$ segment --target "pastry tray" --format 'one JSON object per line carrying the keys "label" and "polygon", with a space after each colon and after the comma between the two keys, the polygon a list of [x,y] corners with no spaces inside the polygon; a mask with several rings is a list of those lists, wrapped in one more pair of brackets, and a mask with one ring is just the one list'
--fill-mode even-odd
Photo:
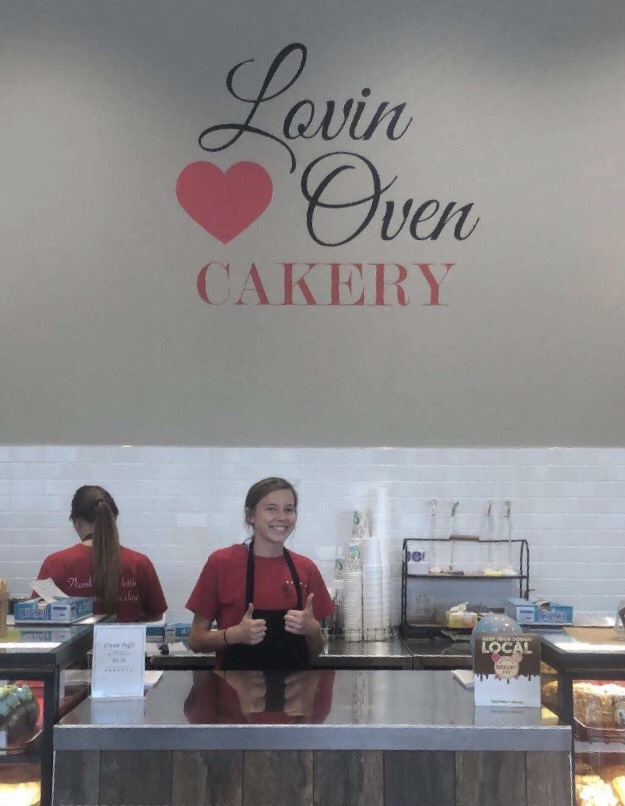
{"label": "pastry tray", "polygon": [[593,742],[616,743],[625,744],[625,728],[620,728],[612,726],[588,726],[575,717],[574,720],[574,733],[575,737],[582,741]]}

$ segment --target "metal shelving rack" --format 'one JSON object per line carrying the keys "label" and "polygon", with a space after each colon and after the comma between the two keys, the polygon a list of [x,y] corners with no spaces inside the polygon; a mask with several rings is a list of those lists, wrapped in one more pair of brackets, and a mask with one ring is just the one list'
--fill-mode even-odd
{"label": "metal shelving rack", "polygon": [[404,538],[402,552],[401,612],[400,634],[404,637],[415,637],[421,635],[430,635],[438,633],[441,629],[445,629],[445,625],[436,623],[409,624],[407,618],[407,592],[409,579],[414,580],[414,585],[419,580],[426,579],[430,582],[442,581],[462,583],[462,581],[481,581],[485,584],[490,584],[507,580],[518,580],[518,596],[525,599],[529,599],[530,558],[528,542],[524,539],[502,540],[489,539],[469,541],[471,545],[482,547],[489,544],[495,544],[502,547],[512,543],[518,553],[518,573],[502,575],[452,573],[430,574],[411,574],[408,570],[408,558],[411,544],[441,544],[449,545],[452,541],[447,538]]}

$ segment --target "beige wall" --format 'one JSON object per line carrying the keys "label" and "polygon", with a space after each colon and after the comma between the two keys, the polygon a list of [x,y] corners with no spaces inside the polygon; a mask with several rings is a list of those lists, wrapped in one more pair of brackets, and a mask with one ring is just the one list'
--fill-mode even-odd
{"label": "beige wall", "polygon": [[[625,6],[619,3],[555,0],[385,3],[360,0],[298,4],[269,0],[231,4],[198,2],[4,1],[0,32],[2,192],[0,196],[0,443],[119,443],[238,445],[624,445],[622,350],[625,285],[620,266],[624,250]],[[301,76],[289,90],[259,108],[254,125],[280,137],[286,112],[301,99],[314,99],[318,118],[326,100],[363,100],[362,88],[372,89],[362,119],[371,118],[378,103],[407,104],[401,121],[413,120],[404,135],[392,142],[381,125],[370,140],[301,138],[290,142],[297,165],[291,174],[287,149],[265,137],[245,134],[228,149],[208,154],[197,141],[208,126],[243,121],[250,108],[227,93],[225,76],[236,63],[256,59],[237,74],[237,92],[253,96],[276,53],[293,41],[305,44],[308,58]],[[273,179],[273,197],[264,214],[225,245],[193,221],[176,201],[176,180],[186,165],[211,161],[223,170],[242,160],[261,164]],[[369,227],[344,246],[322,246],[308,232],[301,180],[308,164],[331,151],[352,151],[357,169],[342,175],[331,187],[333,201],[366,195],[370,184],[361,157],[368,159],[389,187]],[[405,229],[392,241],[380,238],[385,201],[396,202],[393,230],[404,201],[473,204],[470,221],[480,220],[470,236],[457,241],[450,224],[437,240],[414,240]],[[203,301],[195,288],[201,268],[212,262],[230,265],[230,298],[217,306]],[[363,206],[314,218],[319,240],[340,241],[362,219]],[[296,286],[292,305],[284,305],[284,263],[327,264],[309,274],[314,307]],[[352,267],[352,293],[344,286],[333,306],[330,263],[363,264],[364,305],[349,305],[360,298],[359,274]],[[375,283],[375,263],[406,266],[403,297],[389,285],[382,299]],[[452,264],[435,304],[419,263]],[[205,291],[218,302],[225,298],[225,270],[213,267]],[[238,300],[253,262],[271,304],[263,305],[258,285]],[[317,183],[330,163],[323,161],[310,176]],[[273,86],[288,79],[287,64]]]}

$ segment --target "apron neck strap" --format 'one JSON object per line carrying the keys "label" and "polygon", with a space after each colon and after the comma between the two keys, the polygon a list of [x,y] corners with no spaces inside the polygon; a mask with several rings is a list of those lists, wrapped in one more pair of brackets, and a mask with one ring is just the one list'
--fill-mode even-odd
{"label": "apron neck strap", "polygon": [[[254,538],[252,538],[248,548],[248,552],[246,576],[246,596],[245,609],[247,609],[248,605],[254,602]],[[283,547],[283,557],[289,569],[294,586],[297,598],[297,610],[303,610],[303,603],[300,578],[289,551]]]}

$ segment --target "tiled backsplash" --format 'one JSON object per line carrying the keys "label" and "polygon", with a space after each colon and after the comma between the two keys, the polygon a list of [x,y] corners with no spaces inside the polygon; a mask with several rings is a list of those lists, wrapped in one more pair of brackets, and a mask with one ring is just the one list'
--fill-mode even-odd
{"label": "tiled backsplash", "polygon": [[449,536],[451,503],[459,501],[458,531],[477,533],[487,501],[494,501],[497,535],[504,537],[503,501],[512,500],[513,537],[528,539],[531,555],[531,588],[539,594],[573,604],[578,610],[614,613],[618,599],[625,597],[625,449],[505,448],[462,449],[378,448],[355,449],[66,446],[0,446],[0,575],[9,577],[11,593],[27,593],[45,555],[70,545],[77,539],[68,520],[71,496],[84,483],[98,483],[110,491],[120,507],[119,526],[123,544],[148,554],[158,570],[171,610],[181,611],[209,552],[244,538],[243,501],[250,484],[267,475],[281,475],[294,482],[300,495],[299,519],[292,548],[313,558],[331,586],[336,545],[346,545],[350,535],[353,510],[367,508],[370,491],[378,485],[388,486],[392,511],[392,549],[399,563],[402,537],[427,537],[430,498],[439,500],[438,537]]}

